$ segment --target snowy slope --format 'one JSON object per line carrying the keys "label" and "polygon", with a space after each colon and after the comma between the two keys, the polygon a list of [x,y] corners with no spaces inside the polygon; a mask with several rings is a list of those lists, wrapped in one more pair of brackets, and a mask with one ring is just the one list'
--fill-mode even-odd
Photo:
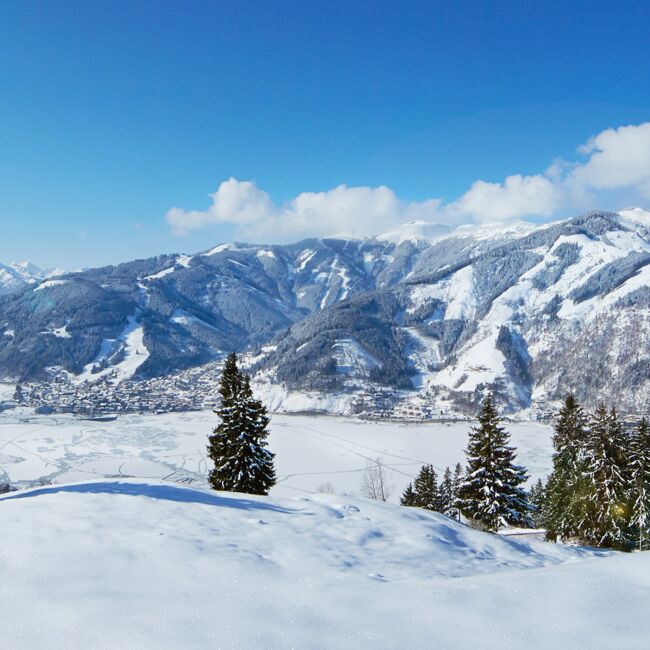
{"label": "snowy slope", "polygon": [[[620,410],[638,413],[650,399],[650,373],[646,364],[650,349],[650,212],[634,207],[618,214],[597,212],[549,225],[516,224],[507,228],[491,226],[462,227],[446,235],[433,236],[399,284],[378,293],[370,312],[363,298],[353,298],[351,306],[334,307],[325,314],[314,313],[295,326],[262,365],[261,382],[282,383],[291,392],[310,388],[315,392],[314,405],[321,401],[317,394],[331,388],[332,378],[326,375],[336,365],[338,389],[344,413],[353,413],[360,394],[390,382],[394,388],[402,388],[407,375],[414,391],[403,395],[404,403],[426,400],[437,411],[474,413],[485,389],[497,392],[500,402],[516,413],[553,410],[567,391],[574,391],[587,406],[615,399]],[[378,363],[369,382],[364,367],[364,356],[370,352]],[[349,353],[343,362],[338,359],[337,340],[346,339]],[[421,247],[425,237],[417,232],[413,236]],[[413,232],[414,223],[403,232],[407,239]],[[396,365],[395,359],[407,360],[407,367]],[[351,311],[357,318],[342,317]],[[374,349],[367,342],[377,339]]]}
{"label": "snowy slope", "polygon": [[48,487],[0,499],[0,525],[4,531],[0,577],[3,615],[0,632],[4,646],[18,649],[128,648],[132,649],[277,648],[515,648],[588,647],[592,649],[644,647],[650,627],[644,608],[650,555],[602,556],[550,544],[526,542],[481,533],[431,513],[344,497],[320,495],[287,500],[199,491],[148,481],[104,481]]}
{"label": "snowy slope", "polygon": [[75,378],[78,382],[91,381],[102,377],[111,376],[116,381],[122,381],[130,378],[137,374],[139,368],[150,356],[143,339],[143,328],[137,319],[139,315],[137,311],[134,315],[128,317],[126,326],[116,339],[104,339],[97,357],[90,363],[85,366],[83,372]]}

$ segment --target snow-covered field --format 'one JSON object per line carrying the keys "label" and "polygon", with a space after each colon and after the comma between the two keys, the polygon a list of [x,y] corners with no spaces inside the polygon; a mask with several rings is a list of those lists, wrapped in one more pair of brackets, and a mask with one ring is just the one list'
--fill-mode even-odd
{"label": "snow-covered field", "polygon": [[[71,416],[37,416],[25,409],[0,413],[0,468],[12,482],[50,481],[52,485],[0,496],[0,631],[1,647],[25,650],[228,648],[258,649],[365,648],[558,648],[620,649],[645,647],[650,631],[646,608],[650,553],[627,555],[602,553],[482,533],[433,513],[355,498],[366,462],[379,456],[389,469],[394,501],[422,463],[431,462],[441,468],[462,459],[469,423],[406,424],[365,422],[343,418],[273,415],[270,443],[277,456],[278,484],[269,498],[217,493],[204,489],[206,472],[205,442],[216,418],[211,412],[121,417],[111,422],[84,421]],[[550,428],[540,424],[515,423],[508,425],[521,459],[535,478],[548,472],[550,462]],[[337,494],[312,494],[328,482]]]}
{"label": "snow-covered field", "polygon": [[[89,421],[66,415],[47,416],[34,414],[26,410],[11,410],[0,414],[0,480],[30,484],[40,481],[57,483],[79,481],[102,477],[126,477],[166,479],[204,485],[208,467],[205,454],[207,437],[217,422],[216,416],[210,411],[161,415],[129,415],[110,422]],[[270,446],[276,453],[276,467],[279,481],[272,494],[279,496],[288,496],[315,491],[328,482],[337,492],[358,493],[362,472],[368,460],[379,457],[388,468],[394,501],[422,464],[431,463],[442,469],[463,459],[470,424],[465,422],[421,424],[370,422],[336,417],[272,415]],[[546,475],[550,466],[550,428],[536,423],[514,423],[509,425],[513,443],[520,451],[520,462],[527,466],[533,478]]]}
{"label": "snow-covered field", "polygon": [[539,542],[527,542],[482,533],[432,513],[330,494],[284,498],[222,494],[153,481],[103,481],[41,488],[0,498],[0,594],[2,647],[23,650],[129,649],[186,650],[213,648],[277,649],[346,648],[542,649],[566,648],[621,649],[647,647],[650,627],[646,609],[650,554],[598,556],[590,552]]}

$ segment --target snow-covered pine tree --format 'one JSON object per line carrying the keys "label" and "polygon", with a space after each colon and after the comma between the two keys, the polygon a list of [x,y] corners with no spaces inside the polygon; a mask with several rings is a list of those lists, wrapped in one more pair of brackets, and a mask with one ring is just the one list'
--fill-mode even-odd
{"label": "snow-covered pine tree", "polygon": [[456,515],[454,487],[454,479],[451,471],[449,467],[446,467],[443,477],[439,487],[439,492],[441,504],[441,512],[446,515],[455,519]]}
{"label": "snow-covered pine tree", "polygon": [[413,487],[415,495],[415,506],[425,509],[440,512],[442,511],[442,504],[438,488],[437,475],[433,466],[429,464],[425,464],[421,468],[419,473],[414,482]]}
{"label": "snow-covered pine tree", "polygon": [[413,484],[410,482],[404,491],[400,500],[400,505],[405,506],[416,506],[416,497],[415,493],[413,489]]}
{"label": "snow-covered pine tree", "polygon": [[221,421],[209,438],[208,455],[214,463],[214,469],[210,471],[209,482],[214,489],[255,494],[267,494],[276,481],[273,463],[274,455],[267,448],[268,425],[269,421],[265,406],[253,396],[249,379],[238,370],[236,354],[232,353],[227,359],[222,373],[220,389],[221,403],[216,412]]}
{"label": "snow-covered pine tree", "polygon": [[621,426],[615,411],[608,412],[604,405],[600,404],[596,409],[586,441],[586,480],[587,511],[584,521],[580,524],[578,533],[581,539],[590,545],[623,549],[629,545],[629,511],[627,501],[626,467],[623,463],[621,449],[624,440]]}
{"label": "snow-covered pine tree", "polygon": [[631,521],[635,534],[635,538],[639,550],[645,550],[650,548],[650,427],[643,417],[639,424],[631,434],[628,448]]}
{"label": "snow-covered pine tree", "polygon": [[553,469],[547,483],[542,518],[547,529],[547,538],[553,540],[558,538],[565,539],[578,536],[581,525],[587,515],[585,449],[588,427],[587,418],[574,396],[568,394],[555,422],[553,441],[554,450],[553,461]]}
{"label": "snow-covered pine tree", "polygon": [[453,496],[452,503],[453,514],[452,516],[460,521],[459,496],[460,487],[464,478],[463,468],[460,462],[455,465],[452,480],[452,492]]}
{"label": "snow-covered pine tree", "polygon": [[614,457],[626,484],[629,484],[629,464],[628,453],[629,437],[625,431],[622,423],[615,408],[611,407],[609,415],[610,437],[614,452]]}
{"label": "snow-covered pine tree", "polygon": [[238,444],[241,453],[238,455],[239,477],[238,491],[253,494],[266,495],[275,484],[276,480],[274,465],[274,455],[268,448],[267,440],[269,419],[266,407],[258,400],[254,398],[250,384],[250,378],[244,374],[243,381],[242,400],[243,404],[242,431],[239,437]]}
{"label": "snow-covered pine tree", "polygon": [[528,498],[531,508],[531,516],[533,524],[536,529],[545,526],[544,517],[545,488],[540,478],[530,489]]}
{"label": "snow-covered pine tree", "polygon": [[515,449],[509,445],[509,435],[501,425],[491,394],[484,398],[481,413],[478,418],[480,427],[472,427],[467,452],[467,469],[459,490],[458,505],[465,516],[485,529],[496,532],[504,525],[530,525],[529,507],[522,484],[528,479],[524,468],[515,464]]}
{"label": "snow-covered pine tree", "polygon": [[458,497],[459,489],[464,477],[463,470],[461,463],[460,462],[455,465],[453,476],[453,489],[454,497],[456,498]]}
{"label": "snow-covered pine tree", "polygon": [[209,442],[207,450],[208,455],[215,465],[209,474],[210,486],[217,490],[231,491],[235,490],[236,479],[232,470],[231,459],[235,452],[235,442],[240,432],[239,414],[236,409],[237,399],[241,389],[241,376],[237,367],[237,357],[233,352],[227,358],[222,371],[219,392],[221,399],[220,405],[215,411],[221,421],[208,438]]}

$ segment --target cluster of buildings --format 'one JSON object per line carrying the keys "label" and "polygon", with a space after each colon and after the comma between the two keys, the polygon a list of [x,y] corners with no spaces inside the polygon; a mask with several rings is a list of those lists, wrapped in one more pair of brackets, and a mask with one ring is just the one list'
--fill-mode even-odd
{"label": "cluster of buildings", "polygon": [[[130,380],[117,381],[109,375],[91,381],[83,381],[64,371],[54,371],[47,382],[18,384],[13,403],[35,408],[38,413],[72,413],[90,418],[107,418],[122,414],[145,413],[163,413],[191,411],[213,408],[218,404],[222,363],[217,362],[180,371],[173,375],[136,381]],[[459,414],[433,395],[422,393],[415,394],[371,385],[362,390],[355,389],[350,405],[350,413],[359,417],[369,419],[391,419],[415,422],[458,419]]]}
{"label": "cluster of buildings", "polygon": [[73,413],[89,417],[98,417],[129,413],[164,413],[197,410],[213,407],[217,400],[221,368],[219,364],[210,365],[186,370],[170,376],[137,381],[129,380],[116,383],[108,376],[92,382],[80,382],[66,373],[57,374],[47,382],[20,384],[16,390],[15,400],[22,405],[33,407],[40,413]]}
{"label": "cluster of buildings", "polygon": [[358,394],[351,403],[351,412],[360,417],[370,419],[392,419],[418,422],[440,420],[459,419],[459,413],[451,409],[442,401],[436,399],[434,395],[425,392],[416,394],[379,387],[371,387]]}

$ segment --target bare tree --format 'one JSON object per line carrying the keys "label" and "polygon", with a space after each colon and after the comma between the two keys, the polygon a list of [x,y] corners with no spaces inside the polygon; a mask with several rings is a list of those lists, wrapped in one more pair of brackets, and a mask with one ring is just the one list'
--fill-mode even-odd
{"label": "bare tree", "polygon": [[390,496],[393,488],[388,483],[388,478],[386,470],[379,457],[374,460],[368,460],[362,477],[361,488],[361,493],[365,498],[386,502]]}
{"label": "bare tree", "polygon": [[335,489],[334,485],[330,482],[326,482],[321,484],[316,488],[316,493],[329,494],[335,494]]}

